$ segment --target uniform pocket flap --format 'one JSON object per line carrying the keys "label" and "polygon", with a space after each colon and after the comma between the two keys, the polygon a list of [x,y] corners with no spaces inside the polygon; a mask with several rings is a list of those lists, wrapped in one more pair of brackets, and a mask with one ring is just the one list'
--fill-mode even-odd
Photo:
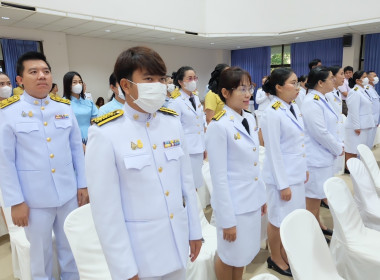
{"label": "uniform pocket flap", "polygon": [[181,147],[177,147],[173,148],[169,148],[165,149],[165,153],[167,160],[178,160],[180,157],[184,155],[184,153]]}
{"label": "uniform pocket flap", "polygon": [[65,120],[55,120],[55,124],[56,128],[64,128],[71,127],[72,125],[71,120],[67,119]]}
{"label": "uniform pocket flap", "polygon": [[151,155],[145,154],[141,154],[143,155],[129,156],[124,157],[124,164],[127,169],[137,169],[139,170],[146,166],[147,166],[151,165],[152,159]]}
{"label": "uniform pocket flap", "polygon": [[16,126],[16,132],[29,133],[33,131],[37,131],[39,130],[38,123],[17,123]]}

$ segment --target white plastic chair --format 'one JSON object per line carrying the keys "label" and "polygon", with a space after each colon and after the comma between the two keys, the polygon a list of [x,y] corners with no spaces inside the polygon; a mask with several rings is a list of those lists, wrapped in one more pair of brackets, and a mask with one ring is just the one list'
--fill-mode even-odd
{"label": "white plastic chair", "polygon": [[364,164],[360,160],[355,158],[352,158],[348,160],[347,164],[353,184],[354,190],[354,199],[358,207],[358,209],[364,224],[366,227],[380,231],[380,199],[377,195],[375,187],[369,173]]}
{"label": "white plastic chair", "polygon": [[380,196],[380,170],[376,160],[372,152],[367,146],[363,144],[359,144],[357,148],[361,160],[364,164],[368,171],[376,188],[376,193],[377,191],[378,196]]}
{"label": "white plastic chair", "polygon": [[189,280],[200,280],[198,279],[217,280],[215,273],[214,267],[215,257],[217,246],[217,235],[215,226],[209,224],[205,216],[199,197],[197,198],[198,204],[198,208],[202,231],[202,235],[204,239],[200,252],[195,262],[188,261],[187,265],[186,274],[186,279]]}
{"label": "white plastic chair", "polygon": [[64,225],[64,230],[70,245],[74,258],[75,259],[81,280],[103,280],[112,279],[98,237],[93,220],[90,204],[87,204],[76,209],[69,214],[66,219]]}
{"label": "white plastic chair", "polygon": [[343,278],[348,280],[367,279],[378,279],[380,274],[380,232],[365,227],[363,223],[351,193],[344,181],[336,176],[327,180],[324,184],[324,190],[328,200],[334,223],[334,233],[331,240],[330,246],[330,250],[338,271]]}
{"label": "white plastic chair", "polygon": [[255,276],[249,279],[252,280],[280,280],[280,279],[273,275],[268,273],[263,273],[265,274],[262,274]]}
{"label": "white plastic chair", "polygon": [[315,280],[323,279],[336,280],[344,279],[339,276],[324,236],[316,219],[309,211],[302,209],[298,209],[287,215],[283,221],[280,228],[280,232],[282,243],[287,254],[293,277],[296,280],[300,279]]}

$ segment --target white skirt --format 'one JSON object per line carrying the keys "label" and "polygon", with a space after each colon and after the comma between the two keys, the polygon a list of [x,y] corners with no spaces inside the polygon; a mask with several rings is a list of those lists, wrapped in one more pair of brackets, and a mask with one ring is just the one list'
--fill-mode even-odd
{"label": "white skirt", "polygon": [[195,188],[199,188],[202,187],[203,183],[203,178],[202,171],[203,159],[204,155],[203,153],[199,153],[197,154],[190,154],[190,158],[192,169],[193,176],[194,180]]}
{"label": "white skirt", "polygon": [[359,144],[363,144],[368,145],[369,140],[368,139],[370,135],[371,129],[372,128],[365,129],[361,129],[361,131],[360,135],[357,135],[354,130],[355,129],[347,128],[345,130],[345,151],[348,153],[354,154],[358,154],[357,147]]}
{"label": "white skirt", "polygon": [[305,193],[307,198],[322,199],[326,198],[326,196],[324,192],[323,185],[327,179],[328,179],[334,176],[334,171],[333,166],[328,166],[330,167],[308,167],[309,173],[309,179],[307,183],[305,185]]}
{"label": "white skirt", "polygon": [[276,185],[266,184],[267,195],[268,217],[269,222],[274,226],[279,228],[283,220],[288,214],[297,209],[306,209],[305,192],[305,188],[303,182],[298,184],[289,186],[292,192],[292,196],[290,201],[285,201],[281,199],[281,194]]}
{"label": "white skirt", "polygon": [[261,207],[257,210],[252,212],[236,215],[237,226],[236,227],[236,240],[233,242],[229,242],[223,239],[223,229],[217,226],[217,252],[220,258],[225,264],[236,267],[243,267],[252,262],[252,261],[258,253],[260,249],[261,221]]}
{"label": "white skirt", "polygon": [[378,126],[371,128],[369,133],[367,145],[370,149],[372,149],[374,145],[374,142],[376,135],[378,127],[376,127]]}
{"label": "white skirt", "polygon": [[341,155],[343,156],[338,156],[334,161],[334,167],[333,173],[336,175],[340,175],[344,174],[345,162],[345,155]]}

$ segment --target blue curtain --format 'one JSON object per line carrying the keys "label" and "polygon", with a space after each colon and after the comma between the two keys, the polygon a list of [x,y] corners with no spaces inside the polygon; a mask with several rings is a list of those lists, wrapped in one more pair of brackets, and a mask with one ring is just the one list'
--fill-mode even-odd
{"label": "blue curtain", "polygon": [[343,51],[343,38],[336,38],[334,39],[330,39],[307,42],[297,43],[291,44],[291,67],[297,75],[297,76],[306,75],[309,73],[308,63],[312,60],[317,58],[322,60],[322,65],[327,66],[342,65]]}
{"label": "blue curtain", "polygon": [[[379,77],[380,75],[380,33],[375,33],[377,34],[371,34],[365,35],[365,39],[364,66],[364,70],[366,71],[370,71],[372,70],[376,72]],[[375,87],[377,92],[380,94],[380,87],[379,82]]]}
{"label": "blue curtain", "polygon": [[[262,77],[270,74],[270,70],[271,60],[270,62],[271,54],[271,47],[261,47],[259,48],[253,48],[238,50],[231,50],[231,66],[238,66],[250,73],[253,82],[257,84],[256,89],[260,87],[262,86]],[[255,108],[256,110],[258,105],[255,102]],[[255,101],[256,90],[255,89],[254,97]]]}
{"label": "blue curtain", "polygon": [[21,40],[9,39],[3,39],[1,40],[6,73],[7,73],[12,83],[13,87],[18,87],[15,81],[16,75],[17,77],[16,71],[16,67],[17,61],[20,56],[26,52],[31,51],[38,51],[38,42],[36,41]]}

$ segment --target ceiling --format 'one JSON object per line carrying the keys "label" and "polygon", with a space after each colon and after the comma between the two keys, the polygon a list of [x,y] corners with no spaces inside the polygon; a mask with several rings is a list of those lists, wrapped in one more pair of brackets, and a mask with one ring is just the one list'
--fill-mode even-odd
{"label": "ceiling", "polygon": [[263,46],[269,46],[324,39],[340,37],[345,34],[360,33],[358,34],[380,33],[380,18],[368,21],[348,23],[335,26],[323,26],[316,28],[282,33],[264,34],[204,34],[194,35],[186,34],[185,31],[139,24],[83,15],[66,13],[38,8],[34,11],[0,6],[0,28],[3,26],[50,31],[63,32],[70,35],[141,42],[193,47],[211,49],[224,49],[228,50],[239,49]]}

